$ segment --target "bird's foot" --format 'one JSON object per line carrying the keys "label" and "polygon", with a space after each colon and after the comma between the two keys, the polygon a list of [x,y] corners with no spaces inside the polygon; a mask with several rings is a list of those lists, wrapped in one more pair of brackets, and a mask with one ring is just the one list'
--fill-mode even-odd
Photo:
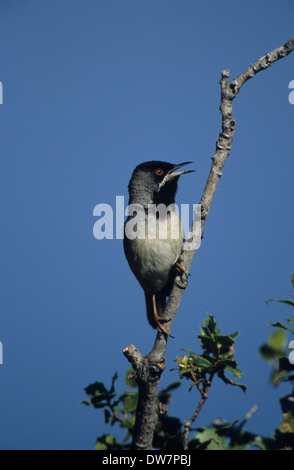
{"label": "bird's foot", "polygon": [[189,275],[190,277],[190,273],[186,273],[186,272],[179,262],[178,260],[175,264],[175,268],[182,276],[183,274],[188,278]]}
{"label": "bird's foot", "polygon": [[180,275],[180,279],[177,283],[178,287],[184,289],[187,287],[188,283],[188,278],[190,275],[190,273],[186,273],[186,272],[179,262],[177,261],[174,266],[175,266],[176,272],[177,270]]}
{"label": "bird's foot", "polygon": [[157,326],[157,330],[161,332],[167,337],[171,337],[173,336],[169,334],[163,326],[162,323],[164,322],[168,322],[169,320],[167,319],[158,317],[158,319],[155,319]]}

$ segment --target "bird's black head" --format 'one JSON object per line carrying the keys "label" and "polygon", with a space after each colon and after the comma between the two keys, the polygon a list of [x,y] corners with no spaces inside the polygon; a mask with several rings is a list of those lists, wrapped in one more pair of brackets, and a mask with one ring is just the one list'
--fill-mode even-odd
{"label": "bird's black head", "polygon": [[140,164],[134,170],[129,184],[130,204],[133,203],[141,204],[146,207],[149,204],[156,204],[163,203],[167,205],[174,203],[178,180],[181,175],[187,173],[194,171],[194,170],[175,171],[192,162],[187,162],[176,165],[171,163],[159,161],[149,161]]}

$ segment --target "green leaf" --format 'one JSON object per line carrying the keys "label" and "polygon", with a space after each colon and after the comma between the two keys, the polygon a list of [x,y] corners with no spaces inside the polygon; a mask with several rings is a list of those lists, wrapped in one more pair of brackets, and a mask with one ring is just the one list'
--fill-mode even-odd
{"label": "green leaf", "polygon": [[131,413],[135,412],[137,406],[138,400],[138,393],[136,392],[126,392],[121,398],[124,406],[123,408],[126,414],[127,413]]}
{"label": "green leaf", "polygon": [[131,422],[131,420],[127,419],[121,423],[120,426],[121,428],[125,428],[130,429],[133,427],[134,423]]}
{"label": "green leaf", "polygon": [[277,358],[279,355],[276,350],[266,343],[263,343],[259,348],[260,356],[261,354],[262,358],[268,361],[270,361],[273,359],[277,359]]}
{"label": "green leaf", "polygon": [[[197,354],[191,350],[186,348],[179,348],[182,350],[188,353],[190,357],[198,356],[197,355]],[[179,359],[181,359],[180,357]]]}
{"label": "green leaf", "polygon": [[[274,323],[270,323],[268,324],[274,327],[281,328],[291,332],[293,335],[294,333],[294,328],[290,328],[284,325],[280,322],[279,321]],[[287,321],[288,321],[292,324],[294,324],[294,319],[289,319],[288,317]]]}
{"label": "green leaf", "polygon": [[289,410],[289,411],[284,414],[281,426],[278,427],[275,432],[273,444],[273,448],[277,450],[278,449],[284,450],[285,449],[290,450],[294,450],[294,417],[293,412]]}
{"label": "green leaf", "polygon": [[201,331],[203,335],[212,337],[216,334],[219,334],[220,332],[219,328],[217,328],[215,320],[213,315],[208,314],[208,319],[203,320],[204,325],[205,323],[205,327],[200,327]]}
{"label": "green leaf", "polygon": [[235,377],[238,378],[242,376],[243,374],[240,369],[236,367],[231,367],[233,366],[229,365],[224,369]]}
{"label": "green leaf", "polygon": [[81,403],[86,405],[87,406],[92,406],[92,403],[86,400],[82,400]]}
{"label": "green leaf", "polygon": [[210,367],[209,373],[210,372],[217,373],[221,371],[223,371],[229,366],[235,364],[235,361],[234,361],[227,359],[221,359],[217,361]]}
{"label": "green leaf", "polygon": [[287,304],[294,307],[294,301],[290,299],[284,299],[286,300],[278,299],[268,299],[266,302],[266,303],[274,301],[274,302],[278,302]]}
{"label": "green leaf", "polygon": [[138,386],[136,381],[134,377],[134,370],[131,366],[127,371],[125,377],[125,383],[131,388],[137,388]]}
{"label": "green leaf", "polygon": [[281,426],[277,429],[279,429],[281,433],[293,433],[293,440],[292,442],[294,446],[294,416],[293,411],[289,411],[283,415],[283,418]]}
{"label": "green leaf", "polygon": [[201,356],[196,356],[196,354],[193,358],[193,365],[197,368],[201,370],[203,370],[210,369],[213,364],[208,360]]}
{"label": "green leaf", "polygon": [[[90,398],[91,402],[90,404],[97,408],[102,408],[106,406],[111,406],[112,399],[116,396],[114,384],[117,377],[118,377],[116,372],[112,378],[112,381],[110,390],[107,390],[105,386],[102,382],[95,382],[87,387],[86,386],[85,391]],[[84,403],[89,405],[89,402]]]}
{"label": "green leaf", "polygon": [[114,386],[116,379],[117,381],[118,376],[117,372],[115,372],[112,378],[111,387],[110,391],[108,392],[113,393],[115,390],[115,386]]}
{"label": "green leaf", "polygon": [[177,381],[175,382],[173,382],[167,386],[167,387],[160,391],[159,396],[164,395],[174,390],[175,390],[181,386],[181,382]]}
{"label": "green leaf", "polygon": [[214,439],[216,435],[216,431],[215,428],[211,427],[205,427],[197,433],[195,437],[201,443],[210,442],[212,438],[213,439]]}
{"label": "green leaf", "polygon": [[177,357],[176,360],[180,368],[180,373],[183,374],[189,373],[194,370],[193,369],[201,371],[211,367],[212,363],[207,359],[202,356],[197,355],[191,351],[184,348],[180,348],[183,350],[189,353],[189,356]]}
{"label": "green leaf", "polygon": [[85,388],[85,391],[90,398],[92,398],[99,395],[106,395],[108,394],[108,390],[107,390],[102,382],[94,382],[94,383]]}
{"label": "green leaf", "polygon": [[234,339],[239,336],[240,332],[238,331],[235,332],[229,335],[230,337]]}
{"label": "green leaf", "polygon": [[241,384],[237,382],[231,380],[226,377],[223,372],[221,372],[217,375],[224,381],[224,383],[239,387],[240,387],[243,392],[246,392],[247,388],[248,387],[244,384]]}
{"label": "green leaf", "polygon": [[218,344],[219,345],[225,347],[230,347],[231,345],[235,343],[234,339],[231,337],[227,335],[215,335],[215,340]]}
{"label": "green leaf", "polygon": [[104,410],[105,423],[111,422],[110,421],[112,416],[111,415],[110,411],[106,408]]}
{"label": "green leaf", "polygon": [[175,390],[181,386],[181,382],[177,381],[175,382],[173,382],[167,386],[167,387],[160,391],[158,395],[158,399],[161,403],[165,404],[169,403],[172,391]]}
{"label": "green leaf", "polygon": [[287,338],[286,335],[285,330],[279,327],[271,334],[270,334],[268,342],[260,346],[259,351],[261,355],[264,359],[269,361],[273,359],[278,359],[283,356],[284,357]]}
{"label": "green leaf", "polygon": [[286,334],[284,330],[280,328],[277,328],[275,332],[272,333],[269,337],[269,346],[278,352],[283,350],[285,348],[287,339]]}
{"label": "green leaf", "polygon": [[216,355],[218,352],[217,344],[214,338],[204,335],[200,334],[202,335],[198,335],[198,338],[202,340],[201,347],[204,349],[209,353]]}
{"label": "green leaf", "polygon": [[116,450],[120,448],[120,446],[117,442],[115,438],[109,434],[105,434],[100,437],[97,440],[95,447],[96,450]]}
{"label": "green leaf", "polygon": [[98,441],[97,441],[95,446],[95,450],[107,450],[108,448],[106,444],[102,442]]}

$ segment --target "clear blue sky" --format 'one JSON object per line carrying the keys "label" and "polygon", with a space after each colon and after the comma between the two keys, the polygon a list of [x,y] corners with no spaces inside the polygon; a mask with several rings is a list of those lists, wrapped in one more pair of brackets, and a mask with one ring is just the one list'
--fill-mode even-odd
{"label": "clear blue sky", "polygon": [[[235,77],[263,54],[281,45],[293,35],[294,4],[292,0],[230,1],[157,0],[0,0],[0,80],[3,85],[3,103],[0,107],[1,141],[1,227],[0,339],[3,345],[4,364],[0,366],[0,449],[93,449],[97,435],[106,432],[102,413],[79,404],[86,397],[83,388],[97,379],[109,384],[114,371],[119,373],[118,388],[124,390],[123,376],[129,365],[121,352],[132,341],[144,355],[152,348],[155,333],[147,323],[143,293],[125,261],[121,240],[96,240],[93,236],[93,207],[99,203],[114,204],[116,195],[127,196],[127,185],[133,168],[142,161],[157,159],[174,162],[193,161],[196,172],[181,179],[177,203],[198,203],[206,180],[220,127],[219,102],[219,81],[221,70],[228,68]],[[197,339],[199,325],[208,312],[214,315],[223,333],[241,332],[236,349],[236,357],[249,391],[245,395],[238,389],[216,383],[196,425],[208,425],[214,418],[241,419],[256,402],[260,406],[248,425],[251,430],[268,435],[280,424],[281,415],[278,398],[290,390],[285,385],[276,391],[268,385],[269,367],[259,358],[258,347],[270,334],[269,321],[284,320],[290,313],[284,305],[265,305],[265,300],[272,297],[285,298],[291,294],[290,276],[293,270],[293,244],[294,106],[288,103],[289,82],[294,79],[294,55],[290,55],[247,83],[233,104],[237,125],[233,148],[218,188],[205,230],[205,237],[193,264],[191,278],[173,327],[174,338],[168,343],[167,364],[161,386],[178,379],[176,373],[169,371],[182,347],[198,350]],[[187,391],[184,382],[169,407],[170,414],[186,419],[193,413],[198,395]]]}

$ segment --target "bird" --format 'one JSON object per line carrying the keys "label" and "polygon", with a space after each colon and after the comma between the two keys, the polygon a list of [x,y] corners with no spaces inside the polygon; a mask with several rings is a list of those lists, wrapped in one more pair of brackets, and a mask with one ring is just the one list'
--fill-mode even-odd
{"label": "bird", "polygon": [[176,269],[180,271],[182,270],[178,260],[182,251],[184,239],[182,225],[175,201],[179,177],[184,174],[190,173],[195,170],[176,171],[184,166],[193,162],[186,162],[178,164],[154,160],[141,163],[134,170],[128,185],[129,196],[128,215],[124,225],[124,234],[123,243],[125,256],[132,271],[142,288],[145,294],[147,317],[150,325],[165,335],[169,336],[163,325],[167,320],[162,317],[166,304],[166,299],[170,294]]}

